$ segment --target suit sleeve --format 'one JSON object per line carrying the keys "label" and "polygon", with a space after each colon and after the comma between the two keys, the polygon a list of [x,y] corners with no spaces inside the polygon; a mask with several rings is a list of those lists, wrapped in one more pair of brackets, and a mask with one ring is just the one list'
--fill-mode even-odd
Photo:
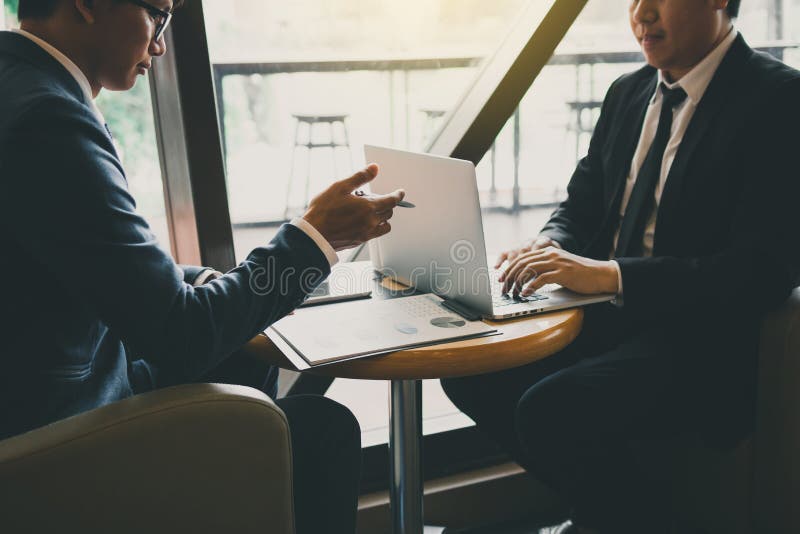
{"label": "suit sleeve", "polygon": [[609,123],[611,122],[613,95],[616,83],[610,87],[604,100],[599,118],[591,139],[587,155],[580,160],[569,182],[567,189],[567,199],[560,203],[540,233],[549,237],[557,242],[567,251],[577,253],[583,251],[596,234],[603,221],[605,212],[603,188],[605,182],[602,155],[607,140]]}
{"label": "suit sleeve", "polygon": [[734,208],[729,239],[715,251],[704,256],[684,258],[673,257],[633,258],[619,258],[625,292],[625,307],[662,316],[692,309],[717,314],[760,314],[765,310],[780,304],[797,283],[800,270],[800,243],[797,232],[800,227],[800,212],[797,208],[800,190],[796,160],[798,141],[796,128],[800,121],[800,107],[796,96],[800,93],[800,80],[796,77],[783,83],[781,89],[771,96],[759,123],[747,125],[749,134],[738,146],[731,146],[731,158],[737,158],[739,184],[732,202]]}
{"label": "suit sleeve", "polygon": [[53,293],[52,298],[74,298],[109,326],[112,332],[148,361],[157,365],[165,384],[200,376],[265,328],[295,308],[331,271],[327,259],[309,236],[291,225],[284,225],[270,244],[252,251],[245,261],[222,277],[195,288],[184,279],[195,272],[179,268],[159,246],[128,191],[125,176],[109,136],[79,103],[56,97],[41,100],[15,123],[0,160],[4,174],[15,179],[2,180],[6,189],[0,199],[0,216],[19,242],[37,262],[50,267],[54,286],[68,295]]}

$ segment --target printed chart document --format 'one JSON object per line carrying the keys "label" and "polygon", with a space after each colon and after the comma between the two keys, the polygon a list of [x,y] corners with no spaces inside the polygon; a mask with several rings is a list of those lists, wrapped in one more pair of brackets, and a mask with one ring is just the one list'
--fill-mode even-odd
{"label": "printed chart document", "polygon": [[433,294],[426,294],[386,300],[369,300],[338,303],[299,310],[279,321],[266,331],[267,335],[295,366],[302,369],[343,360],[376,355],[403,349],[495,334],[496,330],[481,321],[468,321],[442,306],[443,299]]}

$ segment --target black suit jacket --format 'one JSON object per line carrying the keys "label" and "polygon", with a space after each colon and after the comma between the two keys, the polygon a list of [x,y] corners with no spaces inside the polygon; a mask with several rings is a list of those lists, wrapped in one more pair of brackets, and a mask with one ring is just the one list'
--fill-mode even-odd
{"label": "black suit jacket", "polygon": [[180,269],[159,246],[128,192],[125,173],[108,132],[98,121],[75,80],[55,59],[23,36],[0,32],[0,270],[3,274],[0,331],[0,438],[129,396],[139,390],[198,379],[260,331],[292,310],[330,271],[327,259],[313,241],[296,227],[285,225],[271,243],[252,252],[245,261],[221,278],[196,289],[189,284],[197,274],[197,268]]}
{"label": "black suit jacket", "polygon": [[[770,57],[753,51],[739,35],[724,58],[694,114],[671,167],[658,211],[653,257],[619,258],[624,292],[624,312],[649,328],[668,329],[692,357],[691,366],[715,377],[709,385],[720,406],[734,398],[752,400],[759,326],[765,311],[785,300],[800,272],[800,212],[795,205],[800,201],[800,181],[796,154],[800,146],[800,73]],[[567,200],[560,205],[542,231],[569,251],[597,259],[609,259],[618,217],[620,198],[639,137],[648,101],[655,92],[658,71],[648,66],[617,79],[608,91],[586,158],[582,158],[569,183]],[[699,357],[692,347],[702,347]]]}

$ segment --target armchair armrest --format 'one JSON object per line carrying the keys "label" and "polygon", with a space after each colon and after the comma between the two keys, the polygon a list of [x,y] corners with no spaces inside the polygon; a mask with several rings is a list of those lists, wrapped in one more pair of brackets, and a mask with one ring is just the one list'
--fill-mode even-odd
{"label": "armchair armrest", "polygon": [[800,532],[800,510],[797,506],[798,493],[800,489],[800,466],[797,460],[800,449],[800,288],[794,290],[785,304],[766,319],[762,328],[759,362],[759,382],[756,431],[755,435],[754,532]]}
{"label": "armchair armrest", "polygon": [[0,532],[162,533],[189,532],[261,532],[290,533],[294,531],[290,434],[284,413],[267,397],[254,389],[230,385],[198,384],[165,389],[129,398],[0,442]]}

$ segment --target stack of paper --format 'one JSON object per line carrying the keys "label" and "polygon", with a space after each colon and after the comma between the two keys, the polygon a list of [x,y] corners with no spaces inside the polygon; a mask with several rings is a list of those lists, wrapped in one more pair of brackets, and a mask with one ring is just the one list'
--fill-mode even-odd
{"label": "stack of paper", "polygon": [[497,331],[481,321],[467,321],[441,305],[442,299],[435,295],[427,294],[386,300],[368,300],[340,303],[299,310],[276,323],[266,333],[297,367],[301,369],[342,360],[376,355],[403,349],[493,334]]}

